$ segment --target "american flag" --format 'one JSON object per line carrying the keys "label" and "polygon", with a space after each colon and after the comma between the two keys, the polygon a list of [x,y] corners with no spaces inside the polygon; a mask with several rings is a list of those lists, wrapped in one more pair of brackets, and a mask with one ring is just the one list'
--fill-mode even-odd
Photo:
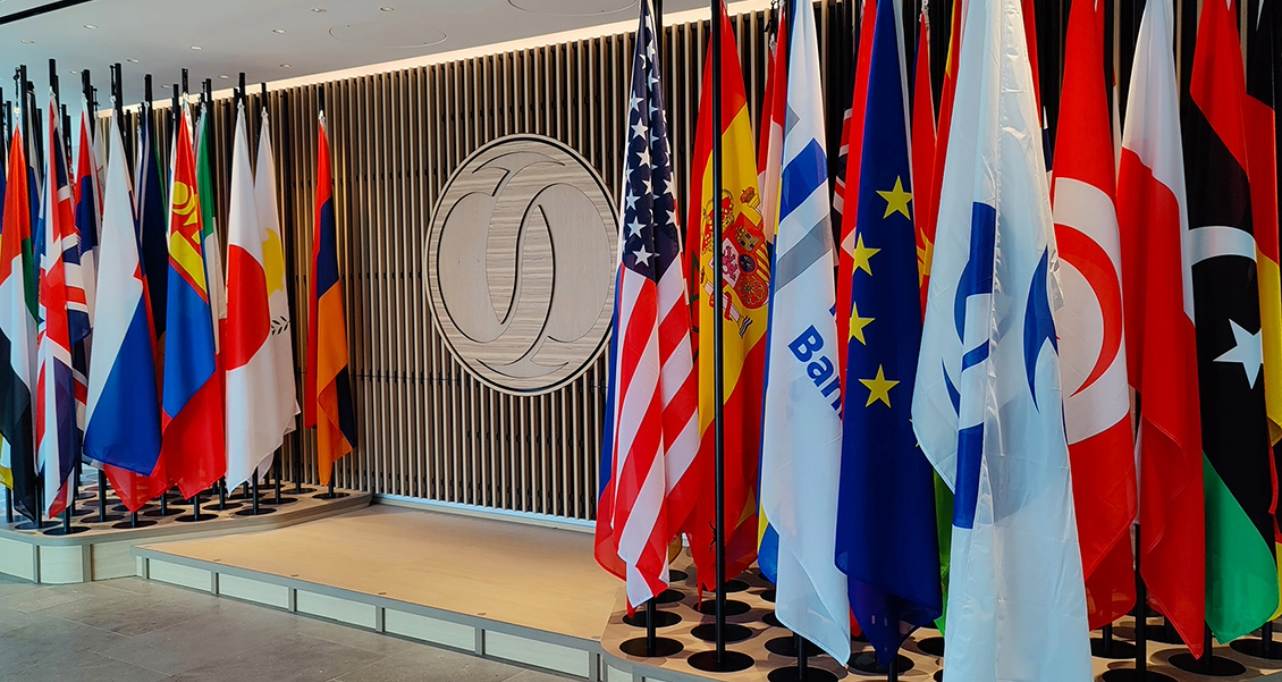
{"label": "american flag", "polygon": [[653,21],[647,1],[642,4],[633,65],[624,170],[615,315],[611,351],[609,402],[602,463],[602,493],[598,511],[596,554],[599,564],[625,580],[630,606],[639,606],[665,589],[668,581],[667,546],[675,533],[666,516],[667,496],[689,467],[698,449],[697,391],[690,336],[690,320],[672,180],[672,170]]}

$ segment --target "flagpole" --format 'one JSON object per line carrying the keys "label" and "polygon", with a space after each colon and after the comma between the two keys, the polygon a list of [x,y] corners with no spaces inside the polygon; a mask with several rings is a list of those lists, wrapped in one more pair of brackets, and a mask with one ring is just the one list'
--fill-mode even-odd
{"label": "flagpole", "polygon": [[[283,469],[284,461],[282,444],[273,454],[273,461],[272,470],[274,474],[274,499],[272,504],[279,506],[284,504],[282,493]],[[260,115],[259,138],[268,132],[263,123],[270,119],[265,118],[269,112],[268,103],[268,90],[265,82],[260,82]],[[282,234],[282,255],[284,255],[284,239]],[[264,169],[256,168],[255,173],[262,173]],[[289,288],[288,277],[285,288],[288,293]],[[262,145],[262,139],[257,139],[258,144]],[[284,258],[288,264],[288,258]]]}
{"label": "flagpole", "polygon": [[[725,627],[725,589],[724,434],[723,395],[724,359],[722,318],[724,277],[718,258],[714,254],[714,309],[713,340],[715,349],[714,358],[714,411],[715,459],[714,502],[716,510],[714,531],[716,572],[715,599],[715,647],[717,664],[724,664],[726,650]],[[711,0],[712,101],[712,146],[711,155],[713,182],[712,193],[713,205],[712,243],[717,250],[722,242],[723,207],[720,200],[723,189],[722,117],[721,102],[723,96],[722,69],[722,41],[721,0]]]}

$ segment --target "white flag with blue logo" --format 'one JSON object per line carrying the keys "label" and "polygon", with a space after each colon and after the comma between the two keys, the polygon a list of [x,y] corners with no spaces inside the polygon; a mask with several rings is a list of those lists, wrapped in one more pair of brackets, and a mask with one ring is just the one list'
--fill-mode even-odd
{"label": "white flag with blue logo", "polygon": [[821,82],[815,26],[807,1],[795,16],[791,47],[780,198],[780,220],[775,243],[762,449],[761,506],[778,535],[776,616],[787,628],[808,639],[844,664],[850,655],[850,628],[845,575],[835,567],[835,544],[842,427],[840,417],[841,395],[837,359],[839,341],[836,330],[834,280],[835,254],[831,226]]}
{"label": "white flag with blue logo", "polygon": [[933,267],[912,412],[915,430],[924,453],[955,493],[945,666],[951,680],[1075,682],[1092,679],[1085,597],[1068,463],[1053,308],[1058,305],[1056,252],[1046,172],[1020,1],[967,2],[952,126],[955,131],[947,151]]}

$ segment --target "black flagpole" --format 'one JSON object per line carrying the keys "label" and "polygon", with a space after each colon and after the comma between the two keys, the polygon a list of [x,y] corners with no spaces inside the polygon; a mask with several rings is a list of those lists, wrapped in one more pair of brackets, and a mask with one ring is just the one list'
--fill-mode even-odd
{"label": "black flagpole", "polygon": [[[658,610],[656,602],[657,597],[651,597],[646,604],[646,655],[652,657],[657,655],[657,614]],[[663,62],[663,35],[664,29],[663,18],[663,0],[654,0],[653,18],[655,29],[652,37],[655,47],[655,51],[658,58],[655,67],[660,69]]]}
{"label": "black flagpole", "polygon": [[[716,573],[715,598],[715,647],[717,664],[724,664],[726,647],[725,632],[725,584],[724,453],[723,388],[724,363],[723,350],[723,325],[713,324],[714,362],[714,502],[716,511],[714,532]],[[712,245],[722,244],[722,229],[723,211],[720,199],[723,189],[722,122],[721,101],[723,94],[722,71],[722,41],[721,0],[711,0],[712,101],[712,145],[711,156],[713,183],[711,195],[713,200]],[[721,320],[723,313],[722,291],[724,286],[722,269],[714,255],[714,320]]]}
{"label": "black flagpole", "polygon": [[[283,454],[283,446],[274,452],[272,469],[274,474],[274,496],[273,505],[283,505],[282,488],[284,459]],[[265,82],[260,82],[260,119],[259,136],[268,134],[268,130],[263,124],[268,121],[268,90]],[[261,173],[264,169],[256,168],[254,173]],[[283,226],[278,223],[277,228],[283,232]],[[286,292],[289,288],[289,282],[287,278]],[[262,145],[262,140],[258,139],[258,144]],[[282,233],[282,242],[286,241]],[[279,216],[274,217],[279,221]]]}
{"label": "black flagpole", "polygon": [[[5,151],[0,151],[0,159],[4,158],[3,154],[7,151],[8,143],[12,135],[12,127],[13,123],[12,114],[12,107],[10,103],[5,103],[5,117],[0,123],[3,124],[3,130],[0,130],[0,137],[3,137]],[[13,492],[12,488],[6,488],[5,493],[5,521],[6,525],[13,525],[15,520],[14,515]],[[0,102],[4,102],[3,93],[3,89],[0,87]]]}

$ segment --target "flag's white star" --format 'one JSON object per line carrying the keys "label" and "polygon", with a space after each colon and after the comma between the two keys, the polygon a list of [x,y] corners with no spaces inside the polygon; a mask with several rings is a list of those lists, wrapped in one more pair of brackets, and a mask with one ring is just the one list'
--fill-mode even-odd
{"label": "flag's white star", "polygon": [[668,216],[666,224],[671,225],[676,225],[677,216],[674,210],[668,210],[666,212]]}
{"label": "flag's white star", "polygon": [[1216,362],[1241,363],[1249,384],[1253,388],[1259,376],[1262,363],[1262,349],[1260,332],[1250,333],[1230,319],[1230,323],[1235,342],[1235,346],[1215,359]]}
{"label": "flag's white star", "polygon": [[629,109],[633,110],[637,109],[639,105],[644,99],[634,94],[630,99]]}
{"label": "flag's white star", "polygon": [[[649,166],[651,161],[650,153],[648,147],[643,146],[638,153],[638,164],[642,166]],[[646,193],[650,193],[648,189]],[[647,184],[648,186],[648,179]]]}
{"label": "flag's white star", "polygon": [[625,197],[625,201],[628,210],[635,210],[638,197],[633,195],[629,189]]}
{"label": "flag's white star", "polygon": [[634,137],[643,138],[648,134],[648,128],[644,120],[642,120],[632,126]]}
{"label": "flag's white star", "polygon": [[628,224],[629,237],[639,237],[643,227],[641,222],[634,218],[634,220]]}
{"label": "flag's white star", "polygon": [[634,256],[638,264],[643,263],[647,265],[650,265],[649,261],[655,254],[648,252],[643,244],[638,251],[634,252]]}

